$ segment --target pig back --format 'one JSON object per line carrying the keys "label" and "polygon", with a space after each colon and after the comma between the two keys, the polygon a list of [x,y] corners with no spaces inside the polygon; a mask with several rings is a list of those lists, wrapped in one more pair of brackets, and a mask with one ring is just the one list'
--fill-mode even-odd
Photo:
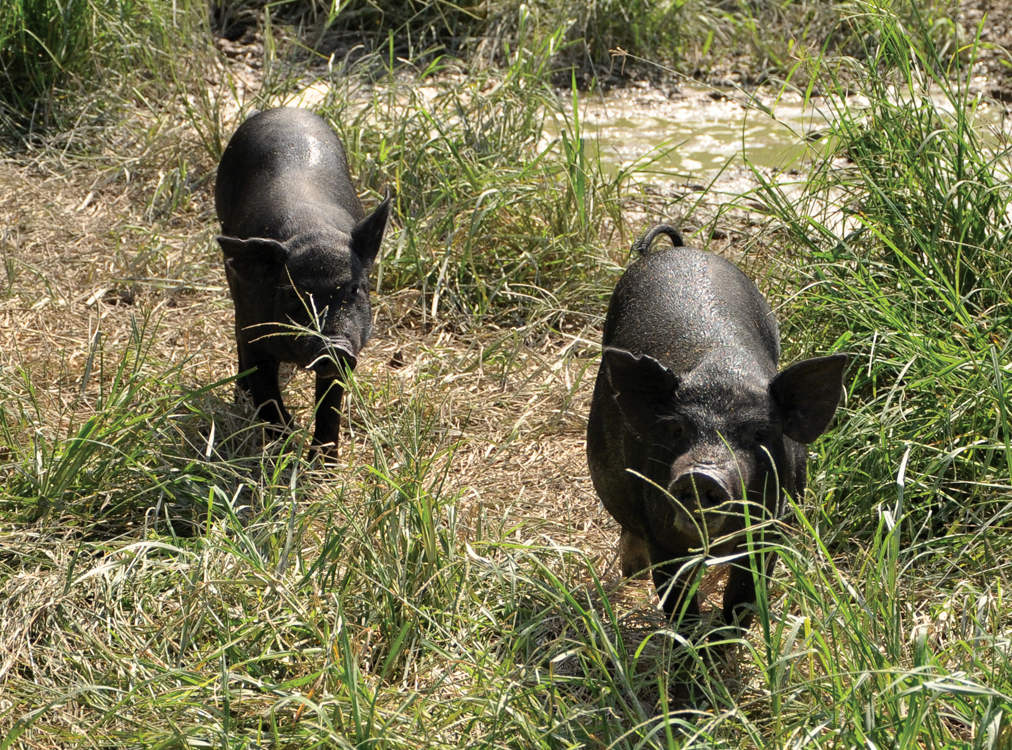
{"label": "pig back", "polygon": [[610,304],[603,337],[603,345],[652,356],[679,376],[692,371],[711,353],[719,349],[731,350],[751,360],[771,377],[775,376],[780,353],[779,332],[775,318],[759,290],[734,264],[721,257],[695,249],[680,247],[651,253],[633,263],[617,284]]}
{"label": "pig back", "polygon": [[365,215],[350,177],[346,155],[338,136],[324,120],[310,111],[296,108],[279,108],[258,113],[247,119],[232,136],[219,164],[215,194],[216,209],[225,234],[241,238],[262,237],[284,241],[302,232],[327,229],[347,232]]}

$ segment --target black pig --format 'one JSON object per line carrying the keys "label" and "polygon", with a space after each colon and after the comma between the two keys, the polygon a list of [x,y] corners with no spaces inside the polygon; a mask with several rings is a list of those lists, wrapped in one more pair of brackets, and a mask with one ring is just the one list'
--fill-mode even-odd
{"label": "black pig", "polygon": [[[753,521],[781,517],[782,492],[798,498],[806,486],[806,444],[815,440],[828,427],[841,397],[847,354],[802,360],[778,374],[779,330],[772,312],[757,288],[734,264],[718,256],[684,246],[676,229],[662,224],[648,231],[633,247],[642,256],[628,268],[614,290],[604,328],[602,358],[588,419],[587,452],[592,481],[605,507],[623,528],[620,543],[623,576],[632,576],[653,565],[653,580],[669,616],[684,606],[686,615],[699,615],[697,600],[682,602],[696,567],[687,561],[703,547],[712,556],[735,555],[744,549],[745,499]],[[740,553],[730,572],[723,600],[723,621],[747,628],[756,594],[749,560]],[[675,248],[647,254],[653,240],[662,233],[670,236]],[[770,574],[775,556],[769,553],[765,573]]]}
{"label": "black pig", "polygon": [[367,217],[350,179],[346,156],[339,138],[324,120],[306,109],[282,108],[254,114],[237,129],[223,154],[217,174],[215,203],[223,234],[216,238],[224,253],[227,280],[234,303],[239,372],[254,371],[239,378],[239,387],[249,394],[265,420],[284,427],[293,421],[283,404],[278,381],[279,362],[291,362],[315,372],[317,412],[313,446],[331,455],[336,454],[343,389],[338,379],[345,368],[352,369],[372,330],[368,276],[382,241],[390,209],[389,196]]}

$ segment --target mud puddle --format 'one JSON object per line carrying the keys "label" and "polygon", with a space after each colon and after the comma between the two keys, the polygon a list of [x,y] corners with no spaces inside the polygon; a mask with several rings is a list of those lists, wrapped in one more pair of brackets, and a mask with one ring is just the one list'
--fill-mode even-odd
{"label": "mud puddle", "polygon": [[[656,89],[626,89],[584,98],[579,103],[579,128],[592,157],[598,159],[607,172],[629,169],[690,180],[707,178],[743,163],[743,157],[759,168],[790,169],[817,155],[821,149],[817,139],[827,120],[794,93],[777,98],[763,94],[725,93],[689,82],[672,92]],[[571,106],[567,115],[550,119],[546,125],[546,137],[552,138],[575,132]]]}
{"label": "mud puddle", "polygon": [[[759,169],[786,172],[802,169],[812,160],[825,153],[827,127],[837,111],[859,112],[869,106],[868,100],[858,94],[838,103],[822,99],[806,100],[799,94],[791,92],[778,93],[760,90],[753,93],[719,90],[690,81],[680,85],[677,90],[632,87],[599,95],[582,97],[579,101],[579,131],[590,157],[598,160],[608,173],[629,170],[675,179],[707,182],[722,172],[737,173],[746,160]],[[1005,108],[985,100],[978,103],[974,117],[985,138],[996,138],[1009,131],[1009,121],[1004,116]],[[556,115],[546,123],[546,140],[577,132],[571,104],[564,115]],[[953,113],[952,103],[939,90],[931,97],[939,113]]]}

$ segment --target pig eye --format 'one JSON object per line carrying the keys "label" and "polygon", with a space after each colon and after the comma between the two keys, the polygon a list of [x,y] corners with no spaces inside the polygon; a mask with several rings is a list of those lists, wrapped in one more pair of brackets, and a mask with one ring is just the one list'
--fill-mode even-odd
{"label": "pig eye", "polygon": [[743,433],[744,442],[751,444],[760,444],[766,442],[769,437],[769,431],[765,426],[759,425],[752,425],[747,427]]}
{"label": "pig eye", "polygon": [[668,441],[673,442],[683,441],[689,433],[687,426],[681,418],[677,416],[670,416],[660,419],[664,427]]}
{"label": "pig eye", "polygon": [[286,314],[291,318],[301,320],[305,318],[308,310],[310,315],[313,315],[314,306],[312,296],[308,293],[300,293],[300,291],[294,288],[285,289],[284,296],[284,303]]}

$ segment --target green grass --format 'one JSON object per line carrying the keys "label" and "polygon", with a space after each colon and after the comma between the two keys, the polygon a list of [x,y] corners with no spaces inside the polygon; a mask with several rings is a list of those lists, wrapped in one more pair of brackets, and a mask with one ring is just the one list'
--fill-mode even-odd
{"label": "green grass", "polygon": [[[824,160],[813,169],[806,189],[807,201],[793,206],[767,181],[761,191],[772,211],[782,217],[784,236],[811,256],[797,305],[812,312],[821,334],[858,353],[850,388],[859,430],[835,444],[863,468],[860,477],[850,471],[844,482],[850,496],[838,498],[833,510],[871,519],[877,494],[892,484],[902,456],[909,451],[910,482],[905,508],[914,526],[935,535],[977,525],[1005,506],[1002,489],[1012,480],[1006,432],[1008,333],[1011,324],[1008,289],[1010,224],[1006,213],[1012,196],[1006,182],[1010,155],[1003,140],[987,136],[987,115],[978,115],[979,99],[965,86],[932,72],[946,69],[945,61],[911,45],[885,17],[878,16],[881,58],[908,61],[904,66],[886,68],[874,57],[861,74],[862,89],[871,100],[867,109],[835,106],[830,131],[836,153],[846,157],[846,165]],[[811,314],[797,321],[811,326]]]}
{"label": "green grass", "polygon": [[[0,747],[684,748],[818,747],[1007,748],[1012,740],[1012,608],[1009,604],[1012,455],[1009,449],[1009,152],[966,86],[945,73],[964,69],[937,40],[933,15],[861,5],[850,20],[877,41],[859,57],[808,56],[791,78],[827,95],[810,100],[828,115],[822,150],[802,166],[800,194],[761,169],[742,204],[766,211],[762,227],[746,225],[745,263],[779,304],[786,361],[831,351],[852,351],[847,403],[809,462],[810,493],[797,501],[779,549],[781,560],[748,638],[720,649],[701,632],[677,633],[654,612],[647,584],[619,584],[613,560],[615,538],[587,480],[582,438],[606,298],[640,223],[653,220],[644,162],[612,174],[592,154],[579,118],[581,94],[551,88],[555,57],[572,28],[514,15],[516,36],[498,38],[497,67],[470,71],[458,60],[418,54],[418,69],[407,73],[394,46],[333,65],[329,90],[315,106],[340,132],[367,203],[391,186],[398,206],[375,276],[376,333],[351,384],[340,467],[326,469],[305,459],[306,427],[269,446],[246,405],[233,403],[231,314],[213,238],[212,165],[243,112],[291,99],[309,68],[290,28],[265,26],[264,85],[240,99],[239,77],[199,34],[145,51],[165,75],[101,78],[72,125],[26,142],[33,154],[0,165],[5,210],[0,420]],[[302,426],[311,421],[307,380],[296,376],[288,397]],[[545,117],[558,114],[566,124],[558,140],[542,138]],[[589,5],[601,23],[622,23],[612,5]],[[693,227],[687,202],[671,201],[672,219]],[[181,29],[206,28],[200,14],[180,19]],[[868,104],[838,94],[861,91]]]}
{"label": "green grass", "polygon": [[122,78],[150,79],[164,74],[173,47],[194,35],[199,27],[190,26],[197,3],[186,0],[167,6],[157,0],[5,0],[0,19],[0,68],[6,84],[0,89],[0,131],[19,135],[69,129],[82,108],[81,96],[87,99],[83,109],[115,103],[108,96],[95,99],[86,95],[100,90],[111,91],[135,83]]}

